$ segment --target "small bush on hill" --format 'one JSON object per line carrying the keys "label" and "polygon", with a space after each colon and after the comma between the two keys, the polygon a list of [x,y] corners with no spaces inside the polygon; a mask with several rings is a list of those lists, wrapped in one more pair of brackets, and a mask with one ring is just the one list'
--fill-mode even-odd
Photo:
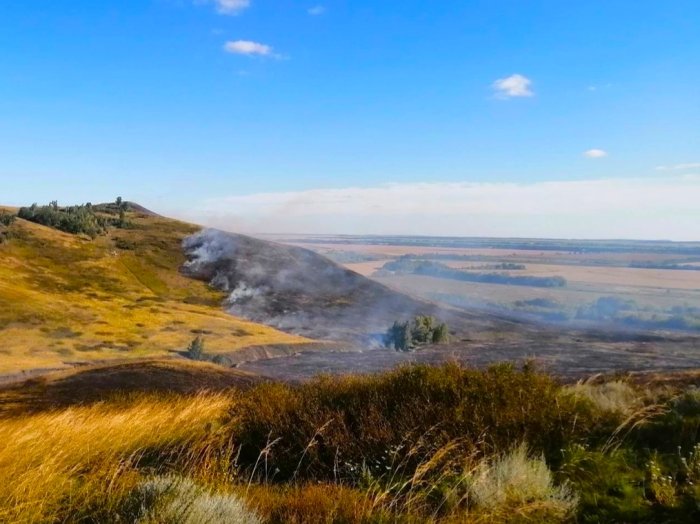
{"label": "small bush on hill", "polygon": [[141,482],[131,493],[125,502],[121,517],[130,522],[137,522],[143,524],[261,524],[262,520],[244,505],[236,496],[229,494],[212,493],[202,488],[189,479],[173,476],[160,476]]}
{"label": "small bush on hill", "polygon": [[3,226],[8,227],[13,224],[16,218],[16,215],[4,211],[0,211],[0,226]]}
{"label": "small bush on hill", "polygon": [[573,515],[578,499],[568,485],[555,486],[553,476],[543,457],[529,456],[526,445],[520,444],[511,451],[492,460],[484,459],[465,478],[472,504],[494,518],[505,522],[515,513],[523,514],[542,522],[560,521]]}

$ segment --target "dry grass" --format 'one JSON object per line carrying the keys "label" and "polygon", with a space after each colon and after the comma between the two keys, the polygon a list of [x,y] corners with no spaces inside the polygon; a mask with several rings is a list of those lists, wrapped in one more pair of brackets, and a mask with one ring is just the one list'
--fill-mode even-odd
{"label": "dry grass", "polygon": [[482,460],[467,476],[468,493],[475,507],[493,518],[507,519],[509,515],[515,514],[538,521],[560,521],[574,514],[577,502],[576,497],[567,486],[555,486],[552,474],[542,456],[529,456],[526,444],[521,444],[512,450],[492,460]]}
{"label": "dry grass", "polygon": [[184,349],[197,334],[204,334],[209,353],[230,352],[248,346],[307,342],[302,338],[286,334],[271,328],[232,317],[220,309],[223,296],[203,283],[185,277],[178,271],[184,260],[181,248],[182,239],[197,230],[196,226],[162,218],[130,213],[133,229],[113,230],[106,236],[91,240],[20,220],[11,226],[12,238],[0,245],[0,329],[3,339],[0,373],[12,373],[39,368],[61,368],[72,363],[100,360],[162,356],[171,351]]}
{"label": "dry grass", "polygon": [[586,399],[593,403],[596,408],[603,412],[608,412],[614,414],[628,416],[638,410],[643,404],[643,396],[630,385],[626,382],[620,381],[614,381],[599,383],[595,379],[583,381],[580,381],[574,385],[567,387],[564,391],[572,394],[578,398]]}
{"label": "dry grass", "polygon": [[192,479],[168,475],[153,478],[140,482],[127,498],[127,505],[131,507],[130,515],[125,515],[142,524],[223,524],[227,523],[246,524],[262,524],[261,519],[236,495],[220,492],[213,492],[198,485]]}
{"label": "dry grass", "polygon": [[52,521],[59,510],[98,496],[104,496],[116,486],[115,481],[130,470],[130,466],[149,454],[158,453],[164,454],[205,437],[212,427],[232,406],[232,398],[222,395],[200,395],[195,397],[142,397],[125,403],[99,404],[88,407],[74,407],[59,411],[0,420],[0,483],[3,487],[0,497],[0,522],[26,523]]}

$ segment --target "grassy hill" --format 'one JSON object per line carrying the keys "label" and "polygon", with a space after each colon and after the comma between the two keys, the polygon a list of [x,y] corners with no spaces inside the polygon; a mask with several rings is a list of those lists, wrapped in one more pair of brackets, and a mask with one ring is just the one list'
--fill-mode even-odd
{"label": "grassy hill", "polygon": [[305,339],[233,317],[220,309],[223,294],[180,273],[180,267],[185,261],[181,246],[183,239],[199,230],[196,226],[157,216],[136,205],[126,214],[131,227],[123,229],[114,228],[94,239],[66,233],[21,219],[0,228],[0,374],[16,373],[26,370],[64,367],[77,363],[164,356],[185,348],[196,335],[203,335],[208,353],[231,352],[244,347],[260,345],[304,343]]}

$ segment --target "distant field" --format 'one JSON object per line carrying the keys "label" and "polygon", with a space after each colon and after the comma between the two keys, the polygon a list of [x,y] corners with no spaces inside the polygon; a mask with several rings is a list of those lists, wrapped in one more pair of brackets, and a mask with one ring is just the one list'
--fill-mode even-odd
{"label": "distant field", "polygon": [[[590,240],[577,247],[574,241],[565,241],[567,250],[549,249],[527,249],[525,241],[493,239],[465,239],[464,243],[475,243],[480,247],[446,247],[444,243],[460,244],[460,239],[436,239],[432,246],[429,238],[397,239],[402,245],[393,245],[394,238],[371,238],[371,243],[362,243],[363,238],[341,237],[325,244],[321,238],[309,241],[297,236],[293,241],[331,257],[343,253],[342,259],[351,260],[353,255],[378,259],[345,263],[346,267],[395,289],[433,300],[446,301],[454,305],[508,309],[517,314],[530,313],[545,315],[549,318],[572,318],[601,299],[619,298],[622,310],[615,313],[618,317],[635,316],[644,321],[661,323],[672,320],[680,325],[700,325],[700,270],[631,268],[630,264],[679,265],[700,266],[695,244],[654,243],[613,241],[597,244]],[[468,282],[410,274],[377,273],[388,261],[410,254],[421,260],[433,260],[443,265],[468,272],[508,274],[512,276],[561,277],[568,283],[565,287],[550,289],[528,286]],[[520,264],[526,268],[515,270],[490,270],[489,266],[503,263]],[[531,240],[528,244],[558,246],[561,241]],[[531,304],[553,304],[546,309]],[[490,242],[499,247],[483,247]],[[503,248],[501,244],[517,246]]]}

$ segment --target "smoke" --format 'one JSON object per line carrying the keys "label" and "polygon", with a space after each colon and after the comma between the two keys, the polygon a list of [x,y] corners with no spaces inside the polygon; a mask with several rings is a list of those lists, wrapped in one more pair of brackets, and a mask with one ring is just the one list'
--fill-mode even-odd
{"label": "smoke", "polygon": [[434,314],[438,308],[434,305],[399,293],[349,270],[314,252],[304,249],[210,229],[206,229],[184,240],[183,246],[187,259],[182,271],[195,278],[208,282],[210,286],[228,294],[223,306],[232,314],[312,338],[360,343],[366,349],[373,333],[383,332],[396,320],[404,320],[418,314]]}
{"label": "smoke", "polygon": [[698,207],[700,196],[700,177],[689,173],[681,175],[590,180],[560,180],[529,183],[412,183],[390,184],[374,187],[357,187],[227,196],[202,202],[186,218],[217,227],[255,232],[283,233],[383,234],[557,238],[660,238],[687,240],[697,239]]}
{"label": "smoke", "polygon": [[205,265],[214,263],[227,257],[231,257],[235,256],[236,244],[232,236],[214,229],[205,229],[193,235],[188,237],[183,240],[183,248],[189,259],[185,262],[184,269],[196,272],[200,270]]}
{"label": "smoke", "polygon": [[232,305],[242,301],[256,297],[262,294],[263,290],[259,288],[250,287],[244,282],[239,282],[236,287],[229,295],[227,302],[228,304]]}

